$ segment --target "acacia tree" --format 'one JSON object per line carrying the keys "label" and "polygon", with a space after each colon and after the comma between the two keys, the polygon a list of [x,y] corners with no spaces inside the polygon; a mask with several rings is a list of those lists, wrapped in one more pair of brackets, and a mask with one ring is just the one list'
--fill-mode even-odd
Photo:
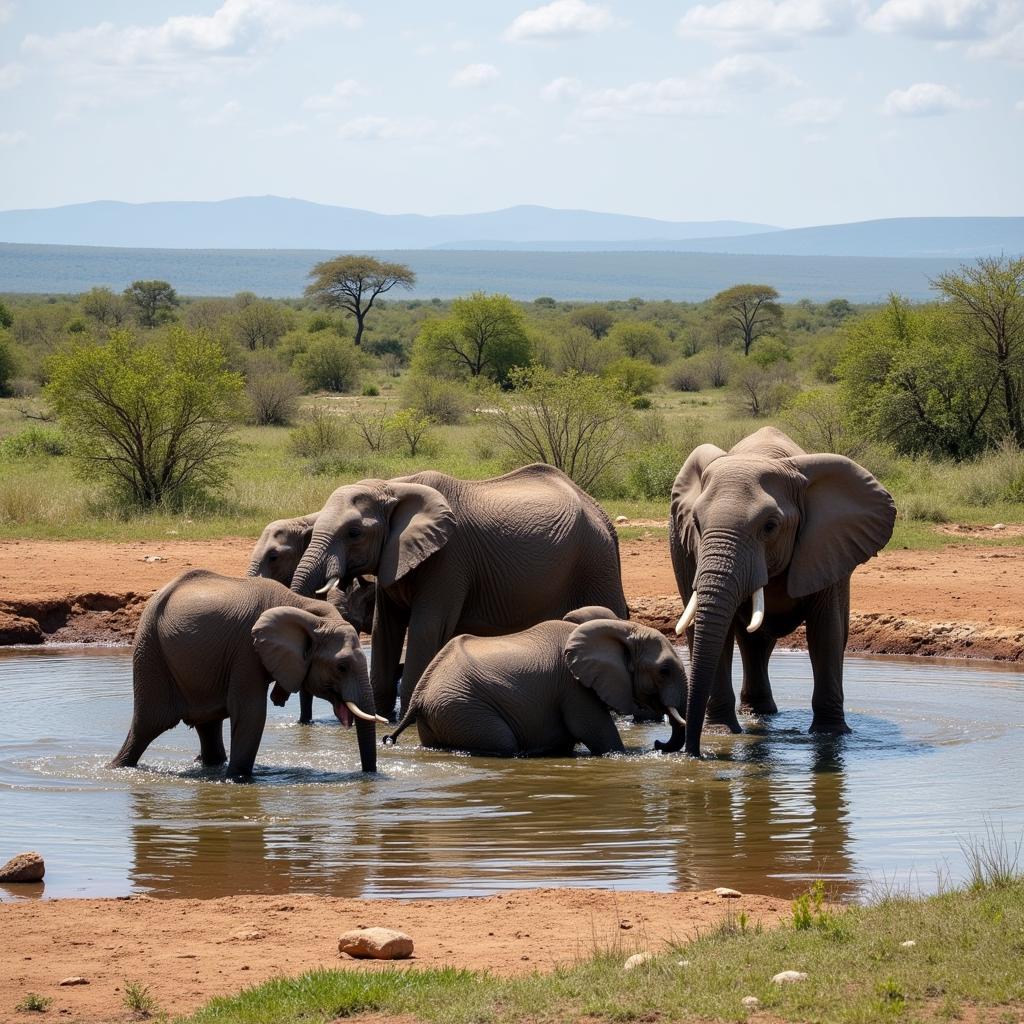
{"label": "acacia tree", "polygon": [[230,333],[239,344],[253,352],[261,348],[273,348],[291,326],[290,310],[274,302],[259,299],[242,303],[236,313],[228,319]]}
{"label": "acacia tree", "polygon": [[306,295],[325,307],[344,309],[352,314],[356,321],[354,344],[360,347],[366,318],[376,299],[397,285],[410,290],[415,284],[416,274],[404,264],[381,261],[369,256],[346,255],[316,264],[309,276],[314,280],[305,290]]}
{"label": "acacia tree", "polygon": [[968,325],[975,350],[983,362],[992,369],[998,379],[1007,429],[1018,446],[1024,447],[1024,389],[1022,379],[1024,375],[1024,258],[981,257],[973,266],[961,266],[958,271],[942,274],[930,283],[949,301],[950,309]]}
{"label": "acacia tree", "polygon": [[719,293],[712,298],[712,307],[715,312],[742,341],[744,356],[749,355],[751,347],[758,337],[781,326],[783,314],[782,309],[778,302],[779,294],[776,289],[768,285],[752,284],[740,284]]}
{"label": "acacia tree", "polygon": [[137,280],[124,290],[124,297],[134,307],[139,324],[146,327],[154,327],[173,318],[172,310],[180,304],[175,290],[168,282],[160,280]]}
{"label": "acacia tree", "polygon": [[104,287],[94,287],[89,292],[82,296],[80,304],[83,313],[104,327],[118,327],[128,319],[129,311],[128,305],[123,296],[115,294],[111,289]]}
{"label": "acacia tree", "polygon": [[127,331],[115,330],[106,344],[76,342],[50,359],[50,380],[45,392],[72,443],[72,451],[86,472],[100,474],[135,506],[149,508],[182,499],[191,490],[218,487],[239,447],[231,431],[242,410],[242,376],[225,369],[223,350],[204,333],[176,328],[166,337],[143,346]]}

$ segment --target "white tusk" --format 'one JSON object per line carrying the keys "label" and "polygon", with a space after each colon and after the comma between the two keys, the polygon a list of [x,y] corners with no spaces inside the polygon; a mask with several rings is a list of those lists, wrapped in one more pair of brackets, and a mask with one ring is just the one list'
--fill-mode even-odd
{"label": "white tusk", "polygon": [[389,720],[385,717],[379,715],[375,715],[374,717],[376,721],[382,724],[389,724]]}
{"label": "white tusk", "polygon": [[758,588],[752,596],[752,613],[750,622],[746,629],[749,634],[755,632],[760,628],[763,623],[764,617],[764,593],[763,588]]}
{"label": "white tusk", "polygon": [[681,635],[691,624],[696,616],[697,608],[697,592],[694,591],[682,615],[676,624],[675,631],[677,635]]}
{"label": "white tusk", "polygon": [[374,722],[378,721],[378,716],[369,714],[365,712],[352,701],[344,701],[345,705],[354,716],[365,721]]}
{"label": "white tusk", "polygon": [[318,596],[327,594],[330,590],[338,585],[339,581],[339,577],[332,577],[323,587],[315,591]]}
{"label": "white tusk", "polygon": [[680,713],[677,708],[670,706],[665,708],[670,718],[678,724],[684,726],[686,724],[685,720]]}

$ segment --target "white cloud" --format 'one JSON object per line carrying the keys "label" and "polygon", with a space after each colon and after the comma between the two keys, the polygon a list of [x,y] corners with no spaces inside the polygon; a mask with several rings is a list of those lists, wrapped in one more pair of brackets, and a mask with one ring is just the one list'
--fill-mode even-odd
{"label": "white cloud", "polygon": [[550,102],[566,101],[578,98],[583,93],[583,86],[578,78],[562,76],[548,82],[540,91],[541,98]]}
{"label": "white cloud", "polygon": [[782,120],[790,124],[801,125],[827,125],[835,122],[841,114],[845,104],[842,99],[823,97],[808,97],[788,105],[781,113]]}
{"label": "white cloud", "polygon": [[12,18],[14,12],[15,6],[12,0],[0,0],[0,24],[3,24]]}
{"label": "white cloud", "polygon": [[370,115],[365,115],[348,121],[339,127],[339,136],[344,139],[359,141],[380,141],[413,140],[423,138],[436,130],[436,123],[428,119],[414,118],[404,119]]}
{"label": "white cloud", "polygon": [[572,38],[603,31],[617,24],[608,7],[579,0],[553,0],[553,2],[524,12],[515,18],[504,33],[506,39],[513,41],[530,41]]}
{"label": "white cloud", "polygon": [[497,79],[500,74],[498,70],[494,65],[485,63],[473,63],[465,66],[453,75],[449,83],[454,88],[478,88],[486,85]]}
{"label": "white cloud", "polygon": [[590,121],[628,119],[638,116],[701,117],[721,115],[729,109],[731,96],[736,93],[755,91],[780,86],[792,86],[800,83],[786,68],[760,57],[748,55],[737,55],[721,60],[710,68],[687,78],[672,77],[654,81],[639,81],[622,88],[605,89],[586,94],[582,99],[583,118]]}
{"label": "white cloud", "polygon": [[13,62],[4,65],[0,65],[0,91],[2,91],[13,88],[19,84],[23,77],[23,69],[22,65]]}
{"label": "white cloud", "polygon": [[947,86],[935,83],[922,82],[914,84],[903,90],[894,90],[888,94],[883,104],[883,111],[887,116],[910,117],[924,117],[939,116],[968,109],[977,104],[963,98],[955,91]]}
{"label": "white cloud", "polygon": [[864,21],[868,28],[879,32],[902,33],[922,38],[939,40],[975,38],[985,33],[986,27],[997,6],[994,0],[884,0],[886,1]]}
{"label": "white cloud", "polygon": [[356,79],[345,79],[335,83],[328,93],[311,95],[303,99],[302,108],[321,112],[337,110],[348,106],[353,99],[367,94],[367,90]]}
{"label": "white cloud", "polygon": [[995,32],[992,38],[971,46],[968,51],[969,56],[982,59],[988,59],[995,58],[1024,64],[1024,13],[1022,13],[1022,19],[1018,24],[1005,27]]}
{"label": "white cloud", "polygon": [[242,110],[242,106],[237,100],[231,100],[226,102],[216,110],[200,119],[203,124],[214,126],[222,125],[234,118]]}
{"label": "white cloud", "polygon": [[17,131],[0,132],[0,146],[17,146],[27,140],[28,136],[26,132],[22,130],[15,130]]}
{"label": "white cloud", "polygon": [[695,5],[679,19],[677,28],[680,35],[708,39],[722,46],[741,49],[785,49],[804,37],[842,34],[852,29],[856,21],[856,0],[720,0],[716,3]]}

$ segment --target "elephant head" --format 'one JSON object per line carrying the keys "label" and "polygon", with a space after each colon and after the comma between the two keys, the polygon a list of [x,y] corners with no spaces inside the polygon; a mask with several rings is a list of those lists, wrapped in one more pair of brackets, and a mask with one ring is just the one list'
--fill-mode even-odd
{"label": "elephant head", "polygon": [[736,614],[751,633],[761,627],[765,614],[764,587],[772,580],[784,585],[785,594],[795,601],[835,585],[883,547],[891,536],[896,512],[891,496],[866,469],[845,457],[833,454],[786,454],[801,450],[782,433],[767,427],[728,453],[708,443],[693,450],[677,477],[672,490],[670,529],[673,562],[687,604],[676,628],[679,634],[692,626],[690,688],[686,719],[691,724],[686,736],[686,753],[698,756],[701,731],[715,674]]}
{"label": "elephant head", "polygon": [[378,586],[386,588],[398,582],[447,543],[455,527],[455,517],[446,500],[436,489],[419,484],[399,481],[366,480],[336,489],[318,515],[309,544],[299,563],[291,583],[292,590],[303,594],[326,593],[333,586],[345,587],[358,575],[364,573],[376,576]]}
{"label": "elephant head", "polygon": [[684,667],[668,640],[657,630],[618,618],[591,618],[576,628],[567,639],[563,652],[569,671],[584,686],[592,690],[605,705],[623,715],[641,713],[645,711],[668,715],[672,721],[672,735],[668,743],[658,745],[658,749],[673,751],[680,749],[685,738],[685,722],[680,711],[687,694],[687,681]]}
{"label": "elephant head", "polygon": [[369,634],[372,630],[377,584],[358,575],[345,590],[332,590],[326,599],[337,607],[342,616],[361,634]]}
{"label": "elephant head", "polygon": [[294,573],[312,537],[316,514],[272,521],[264,529],[252,552],[250,564],[247,575],[251,577],[264,577],[273,579],[287,586],[291,585]]}
{"label": "elephant head", "polygon": [[268,675],[285,691],[293,693],[303,690],[331,703],[340,722],[348,728],[355,721],[362,768],[368,772],[376,770],[375,722],[387,720],[376,716],[365,656],[360,647],[358,635],[351,625],[335,613],[321,617],[303,609],[289,606],[279,606],[265,611],[252,628],[254,648]]}

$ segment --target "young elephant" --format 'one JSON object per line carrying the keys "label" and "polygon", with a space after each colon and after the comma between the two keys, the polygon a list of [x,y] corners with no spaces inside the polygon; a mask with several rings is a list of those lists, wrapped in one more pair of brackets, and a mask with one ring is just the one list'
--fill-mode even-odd
{"label": "young elephant", "polygon": [[130,731],[111,767],[135,766],[154,738],[183,721],[199,733],[202,763],[212,766],[226,762],[221,722],[230,719],[231,754],[227,772],[232,776],[250,776],[266,720],[267,688],[272,679],[287,693],[305,691],[330,700],[341,723],[349,727],[355,718],[363,771],[376,771],[375,718],[366,662],[356,631],[330,604],[297,595],[281,584],[267,579],[234,579],[203,570],[190,570],[166,585],[150,599],[140,621],[133,652],[134,709]]}
{"label": "young elephant", "polygon": [[458,636],[447,643],[426,668],[404,719],[385,743],[394,743],[401,732],[415,721],[423,745],[494,756],[566,754],[581,742],[596,756],[625,749],[611,713],[634,714],[642,710],[668,714],[673,721],[672,738],[657,749],[679,750],[685,740],[685,724],[679,711],[686,698],[687,684],[684,668],[667,639],[658,631],[616,617],[608,608],[588,608],[573,612],[560,621],[546,621],[519,633],[501,637]]}

